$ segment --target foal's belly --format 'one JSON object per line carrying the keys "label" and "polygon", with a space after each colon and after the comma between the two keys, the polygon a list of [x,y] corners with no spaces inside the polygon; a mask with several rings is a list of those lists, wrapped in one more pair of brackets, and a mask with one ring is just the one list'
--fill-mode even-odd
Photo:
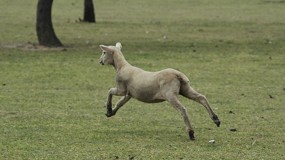
{"label": "foal's belly", "polygon": [[146,98],[142,97],[133,97],[136,99],[142,102],[149,103],[157,103],[165,101],[164,99],[149,99],[147,96]]}
{"label": "foal's belly", "polygon": [[140,101],[147,103],[157,103],[165,101],[165,100],[162,95],[161,95],[159,90],[155,90],[155,88],[151,87],[147,87],[145,88],[138,89],[132,90],[131,88],[128,92],[130,96],[131,95],[134,98]]}

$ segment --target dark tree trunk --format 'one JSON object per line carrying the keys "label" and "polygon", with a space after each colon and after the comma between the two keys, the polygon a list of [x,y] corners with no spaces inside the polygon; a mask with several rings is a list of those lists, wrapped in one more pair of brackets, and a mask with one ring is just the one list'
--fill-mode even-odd
{"label": "dark tree trunk", "polygon": [[59,39],[57,37],[55,33],[53,28],[52,21],[51,13],[53,0],[38,0],[37,11],[36,28],[38,40],[40,45],[42,45],[50,47],[56,47],[63,46]]}
{"label": "dark tree trunk", "polygon": [[95,13],[93,4],[93,0],[84,0],[84,16],[83,21],[88,22],[94,22],[95,24],[96,20],[95,17]]}

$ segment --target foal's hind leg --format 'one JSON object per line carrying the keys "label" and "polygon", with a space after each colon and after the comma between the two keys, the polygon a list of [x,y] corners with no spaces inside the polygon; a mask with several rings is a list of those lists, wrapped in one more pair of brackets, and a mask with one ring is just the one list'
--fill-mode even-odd
{"label": "foal's hind leg", "polygon": [[183,96],[195,101],[203,105],[206,109],[207,110],[210,117],[219,128],[221,122],[220,121],[218,118],[218,117],[213,111],[211,108],[209,103],[206,97],[203,95],[194,90],[191,86],[187,84],[182,84],[180,90],[180,94],[183,95]]}
{"label": "foal's hind leg", "polygon": [[180,112],[183,118],[184,122],[186,126],[187,132],[188,130],[189,137],[191,140],[195,140],[194,133],[194,131],[190,123],[190,121],[188,117],[187,109],[183,106],[177,98],[177,95],[173,94],[168,94],[166,98],[173,107]]}

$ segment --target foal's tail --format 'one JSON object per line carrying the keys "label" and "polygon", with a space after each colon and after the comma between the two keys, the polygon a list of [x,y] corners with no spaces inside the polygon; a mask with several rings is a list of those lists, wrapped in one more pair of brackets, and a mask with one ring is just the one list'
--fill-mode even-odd
{"label": "foal's tail", "polygon": [[165,69],[165,71],[171,74],[174,74],[180,82],[185,83],[189,83],[190,82],[187,76],[179,71],[171,68],[167,68],[169,69]]}
{"label": "foal's tail", "polygon": [[175,69],[176,72],[175,73],[177,77],[180,81],[181,82],[186,83],[190,83],[190,81],[186,75],[176,70]]}
{"label": "foal's tail", "polygon": [[187,76],[182,73],[181,73],[177,75],[179,80],[184,83],[190,83],[190,81]]}

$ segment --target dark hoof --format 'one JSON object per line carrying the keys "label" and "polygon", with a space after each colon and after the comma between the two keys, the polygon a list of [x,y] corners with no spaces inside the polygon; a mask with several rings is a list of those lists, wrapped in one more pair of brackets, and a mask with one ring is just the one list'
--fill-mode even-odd
{"label": "dark hoof", "polygon": [[194,131],[192,130],[190,131],[189,132],[189,136],[190,140],[195,140],[194,133]]}
{"label": "dark hoof", "polygon": [[219,120],[217,115],[214,115],[212,119],[213,119],[214,123],[218,126],[216,127],[220,127],[220,123],[221,124],[220,120]]}
{"label": "dark hoof", "polygon": [[114,115],[112,109],[113,108],[107,108],[107,113],[105,115],[108,117],[110,117]]}
{"label": "dark hoof", "polygon": [[111,113],[108,113],[104,114],[108,117],[110,117],[114,115]]}
{"label": "dark hoof", "polygon": [[216,127],[220,127],[221,122],[218,120],[216,122],[215,120],[215,124],[218,126]]}

